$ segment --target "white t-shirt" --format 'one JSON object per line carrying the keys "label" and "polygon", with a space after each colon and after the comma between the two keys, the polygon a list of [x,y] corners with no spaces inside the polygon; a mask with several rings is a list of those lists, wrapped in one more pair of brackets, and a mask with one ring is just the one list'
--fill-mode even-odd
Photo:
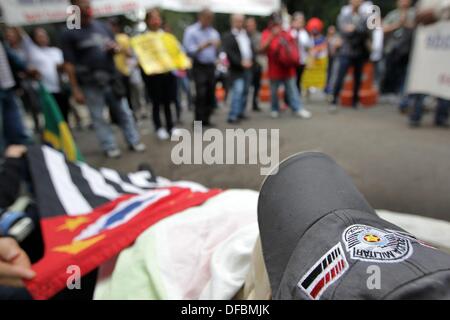
{"label": "white t-shirt", "polygon": [[48,91],[52,93],[58,93],[61,91],[60,82],[57,66],[64,62],[63,55],[62,51],[58,48],[54,47],[40,47],[35,44],[28,36],[24,36],[24,46],[27,53],[28,64],[38,70],[41,76],[41,80],[43,84]]}
{"label": "white t-shirt", "polygon": [[304,66],[307,62],[308,56],[308,50],[312,48],[314,45],[312,38],[311,38],[308,33],[304,28],[299,31],[292,29],[291,32],[292,37],[297,41],[299,49],[300,55],[300,64]]}
{"label": "white t-shirt", "polygon": [[237,43],[241,54],[242,60],[252,60],[253,56],[250,39],[246,31],[245,30],[241,30],[233,29],[232,32],[236,38]]}

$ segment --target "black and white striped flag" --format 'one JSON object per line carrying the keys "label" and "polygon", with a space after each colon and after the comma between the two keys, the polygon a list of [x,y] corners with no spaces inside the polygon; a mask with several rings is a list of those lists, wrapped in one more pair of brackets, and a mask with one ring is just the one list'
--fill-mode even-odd
{"label": "black and white striped flag", "polygon": [[114,169],[102,168],[97,170],[85,163],[79,162],[75,163],[67,161],[63,154],[47,146],[34,146],[29,148],[27,155],[28,163],[33,190],[41,217],[50,217],[63,214],[72,215],[80,215],[90,213],[95,208],[113,200],[124,194],[141,194],[151,189],[159,187],[185,187],[201,192],[208,190],[204,187],[196,183],[183,181],[173,182],[163,178],[157,177],[148,170],[125,174],[120,173]]}

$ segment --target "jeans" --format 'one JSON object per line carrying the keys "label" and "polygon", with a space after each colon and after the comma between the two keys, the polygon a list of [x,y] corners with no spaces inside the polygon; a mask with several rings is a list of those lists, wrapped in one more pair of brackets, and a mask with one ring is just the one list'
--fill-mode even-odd
{"label": "jeans", "polygon": [[231,109],[228,118],[230,120],[235,120],[240,116],[244,115],[247,103],[248,94],[250,85],[251,84],[252,76],[251,70],[247,70],[243,72],[242,76],[235,79],[232,84],[231,89],[232,100],[231,101]]}
{"label": "jeans", "polygon": [[113,150],[117,148],[117,144],[110,124],[106,122],[104,115],[104,111],[108,105],[112,112],[117,119],[122,130],[126,140],[129,145],[135,145],[139,143],[140,138],[132,113],[125,97],[119,98],[114,95],[110,87],[101,87],[92,85],[90,86],[84,86],[82,89],[85,95],[87,107],[88,107],[93,123],[94,128],[102,149],[105,151]]}
{"label": "jeans", "polygon": [[280,85],[284,85],[285,89],[286,99],[289,106],[292,110],[296,112],[302,109],[303,105],[301,100],[300,95],[296,81],[296,77],[292,77],[290,78],[281,80],[275,79],[270,80],[271,90],[271,97],[272,111],[279,111],[279,107],[278,90]]}
{"label": "jeans", "polygon": [[350,67],[353,66],[354,68],[354,74],[353,97],[353,106],[356,107],[359,101],[359,92],[361,85],[362,75],[365,59],[357,57],[355,58],[344,56],[339,57],[339,68],[337,76],[334,90],[333,95],[333,104],[337,104],[342,87],[347,73]]}
{"label": "jeans", "polygon": [[262,67],[259,63],[255,63],[252,69],[252,80],[253,94],[252,105],[254,110],[259,108],[259,95],[261,84],[262,71]]}
{"label": "jeans", "polygon": [[[426,95],[420,94],[410,96],[410,98],[413,102],[413,106],[412,111],[410,115],[410,119],[411,123],[420,123],[423,115],[423,106]],[[437,106],[435,116],[435,124],[438,125],[446,124],[449,118],[450,100],[446,100],[441,98],[438,98]]]}
{"label": "jeans", "polygon": [[8,145],[15,144],[25,144],[30,142],[30,138],[27,134],[24,126],[22,121],[22,117],[16,99],[17,99],[13,91],[13,90],[0,90],[0,150],[1,154]]}

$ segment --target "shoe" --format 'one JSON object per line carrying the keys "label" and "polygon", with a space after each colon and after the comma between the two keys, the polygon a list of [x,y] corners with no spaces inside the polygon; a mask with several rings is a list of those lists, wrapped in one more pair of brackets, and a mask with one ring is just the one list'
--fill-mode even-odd
{"label": "shoe", "polygon": [[161,128],[157,130],[156,134],[159,140],[168,140],[170,137],[166,129],[162,128]]}
{"label": "shoe", "polygon": [[236,119],[228,119],[227,122],[229,124],[236,124],[240,122]]}
{"label": "shoe", "polygon": [[138,143],[134,145],[130,145],[129,149],[134,152],[141,153],[145,151],[146,149],[146,148],[145,144],[141,143]]}
{"label": "shoe", "polygon": [[310,112],[304,108],[300,110],[295,114],[299,117],[303,119],[310,119],[312,116],[311,112]]}
{"label": "shoe", "polygon": [[240,120],[249,120],[249,117],[247,115],[243,114],[241,115],[239,115],[238,118]]}
{"label": "shoe", "polygon": [[254,106],[252,110],[255,112],[261,112],[261,110],[259,106]]}
{"label": "shoe", "polygon": [[178,128],[173,128],[171,131],[171,137],[173,138],[177,138],[182,136],[182,130],[181,130]]}
{"label": "shoe", "polygon": [[274,119],[279,118],[279,112],[277,111],[272,111],[270,115],[272,119],[273,118]]}
{"label": "shoe", "polygon": [[412,128],[419,128],[420,126],[420,122],[416,121],[410,121],[409,126]]}
{"label": "shoe", "polygon": [[116,159],[120,157],[121,155],[121,151],[117,148],[113,149],[112,149],[105,151],[105,153],[106,157],[112,159]]}

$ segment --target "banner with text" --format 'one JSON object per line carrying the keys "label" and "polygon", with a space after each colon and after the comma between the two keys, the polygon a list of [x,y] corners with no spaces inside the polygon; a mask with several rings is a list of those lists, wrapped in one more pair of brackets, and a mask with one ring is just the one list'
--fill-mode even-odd
{"label": "banner with text", "polygon": [[410,68],[407,90],[409,94],[416,93],[427,94],[446,99],[450,99],[450,21],[443,21],[426,27],[419,27],[417,30]]}
{"label": "banner with text", "polygon": [[[108,16],[117,15],[143,8],[159,7],[170,10],[186,12],[194,12],[206,7],[212,8],[215,12],[226,13],[239,13],[257,15],[268,15],[272,12],[279,9],[280,5],[280,0],[242,0],[238,1],[220,0],[91,0],[93,7],[95,16]],[[41,24],[65,21],[73,12],[70,8],[70,0],[1,0],[0,4],[3,14],[3,18],[6,24],[14,26],[25,25]]]}
{"label": "banner with text", "polygon": [[131,45],[138,58],[141,67],[147,75],[160,74],[171,71],[191,69],[191,61],[182,50],[178,41],[172,34],[161,32],[148,32],[141,35],[136,36],[131,39]]}

